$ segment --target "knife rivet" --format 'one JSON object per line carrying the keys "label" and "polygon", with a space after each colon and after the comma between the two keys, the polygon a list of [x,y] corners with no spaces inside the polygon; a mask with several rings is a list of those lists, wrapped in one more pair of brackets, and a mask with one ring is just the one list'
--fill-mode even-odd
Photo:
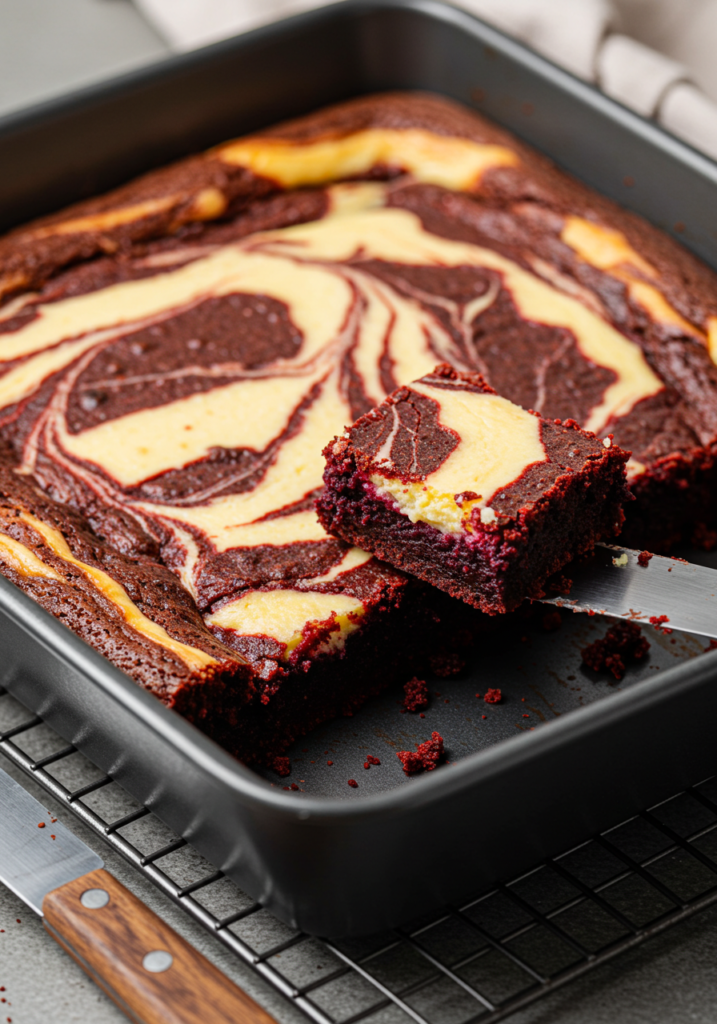
{"label": "knife rivet", "polygon": [[80,897],[80,901],[84,907],[92,910],[104,908],[109,903],[110,897],[108,891],[98,888],[86,890]]}
{"label": "knife rivet", "polygon": [[164,950],[155,950],[147,953],[143,960],[143,966],[146,971],[153,973],[161,973],[167,970],[172,966],[173,958],[169,952]]}

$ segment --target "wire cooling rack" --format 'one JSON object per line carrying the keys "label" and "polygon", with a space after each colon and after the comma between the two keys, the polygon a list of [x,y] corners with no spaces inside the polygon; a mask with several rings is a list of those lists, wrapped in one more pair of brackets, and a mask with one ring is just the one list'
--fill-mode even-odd
{"label": "wire cooling rack", "polygon": [[408,1018],[420,1024],[492,1024],[717,901],[717,776],[544,863],[520,877],[394,931],[362,939],[327,941],[292,930],[254,901],[160,821],[5,691],[0,689],[0,751],[74,813],[205,928],[317,1024],[392,1023]]}

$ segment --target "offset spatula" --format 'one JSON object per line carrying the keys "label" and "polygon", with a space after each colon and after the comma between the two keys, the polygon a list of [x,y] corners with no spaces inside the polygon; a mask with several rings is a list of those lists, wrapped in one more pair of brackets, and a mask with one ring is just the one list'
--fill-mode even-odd
{"label": "offset spatula", "polygon": [[562,573],[573,581],[568,595],[549,595],[542,601],[571,610],[602,613],[643,623],[655,618],[670,628],[717,638],[717,570],[667,557],[653,555],[645,567],[638,563],[639,552],[630,549],[598,544],[589,559],[566,566]]}
{"label": "offset spatula", "polygon": [[41,805],[0,768],[0,880],[42,917],[49,933],[130,1018],[152,1024],[215,1024],[275,1024],[274,1019],[107,872],[100,857],[58,821],[51,821]]}

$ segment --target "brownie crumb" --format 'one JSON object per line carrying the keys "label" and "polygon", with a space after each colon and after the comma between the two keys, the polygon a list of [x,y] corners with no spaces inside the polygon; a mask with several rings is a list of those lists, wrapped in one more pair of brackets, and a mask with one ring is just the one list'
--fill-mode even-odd
{"label": "brownie crumb", "polygon": [[289,757],[283,756],[276,756],[270,760],[268,767],[281,777],[285,777],[289,775],[291,771],[291,766]]}
{"label": "brownie crumb", "polygon": [[490,688],[486,693],[483,699],[487,703],[493,704],[498,703],[502,701],[502,691],[498,688]]}
{"label": "brownie crumb", "polygon": [[651,644],[642,635],[640,627],[637,623],[629,621],[619,621],[609,629],[603,638],[597,640],[581,651],[583,662],[590,668],[597,672],[607,670],[618,680],[623,678],[628,662],[641,660],[647,653]]}
{"label": "brownie crumb", "polygon": [[653,554],[648,551],[644,550],[639,553],[637,561],[639,565],[646,568],[649,562],[653,557]]}
{"label": "brownie crumb", "polygon": [[421,711],[428,707],[429,699],[428,687],[426,681],[414,677],[405,684],[404,689],[405,696],[403,710],[410,712]]}
{"label": "brownie crumb", "polygon": [[650,616],[649,621],[657,630],[665,635],[668,635],[672,633],[672,629],[665,626],[665,624],[670,621],[668,616],[664,615],[660,615],[658,616]]}
{"label": "brownie crumb", "polygon": [[348,779],[348,785],[353,788],[358,788],[358,784],[356,780],[352,779]]}
{"label": "brownie crumb", "polygon": [[553,632],[560,628],[562,622],[562,618],[559,610],[556,609],[545,614],[542,619],[542,627],[547,632]]}
{"label": "brownie crumb", "polygon": [[448,651],[431,655],[429,659],[429,664],[432,672],[440,678],[448,678],[460,674],[465,668],[467,663],[465,658],[456,652],[446,652]]}
{"label": "brownie crumb", "polygon": [[409,775],[423,771],[430,771],[436,768],[445,757],[444,743],[440,733],[433,731],[430,739],[419,745],[415,752],[409,751],[402,751],[397,753],[397,757],[401,760],[404,772]]}

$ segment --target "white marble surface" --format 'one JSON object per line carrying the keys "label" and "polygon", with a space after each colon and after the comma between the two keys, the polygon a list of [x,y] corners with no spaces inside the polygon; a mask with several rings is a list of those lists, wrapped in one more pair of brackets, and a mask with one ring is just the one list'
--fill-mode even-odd
{"label": "white marble surface", "polygon": [[[127,0],[0,0],[0,114],[162,57],[167,50]],[[711,1024],[717,1019],[717,906],[580,980],[512,1019],[513,1024]],[[0,884],[0,985],[6,989],[0,995],[0,1023],[25,1024],[118,1024],[126,1019],[45,933],[40,921]],[[102,855],[110,871],[258,1000],[283,1024],[295,1024],[306,1019],[69,814],[62,811],[36,786],[0,757],[0,764],[21,781],[49,808]]]}

